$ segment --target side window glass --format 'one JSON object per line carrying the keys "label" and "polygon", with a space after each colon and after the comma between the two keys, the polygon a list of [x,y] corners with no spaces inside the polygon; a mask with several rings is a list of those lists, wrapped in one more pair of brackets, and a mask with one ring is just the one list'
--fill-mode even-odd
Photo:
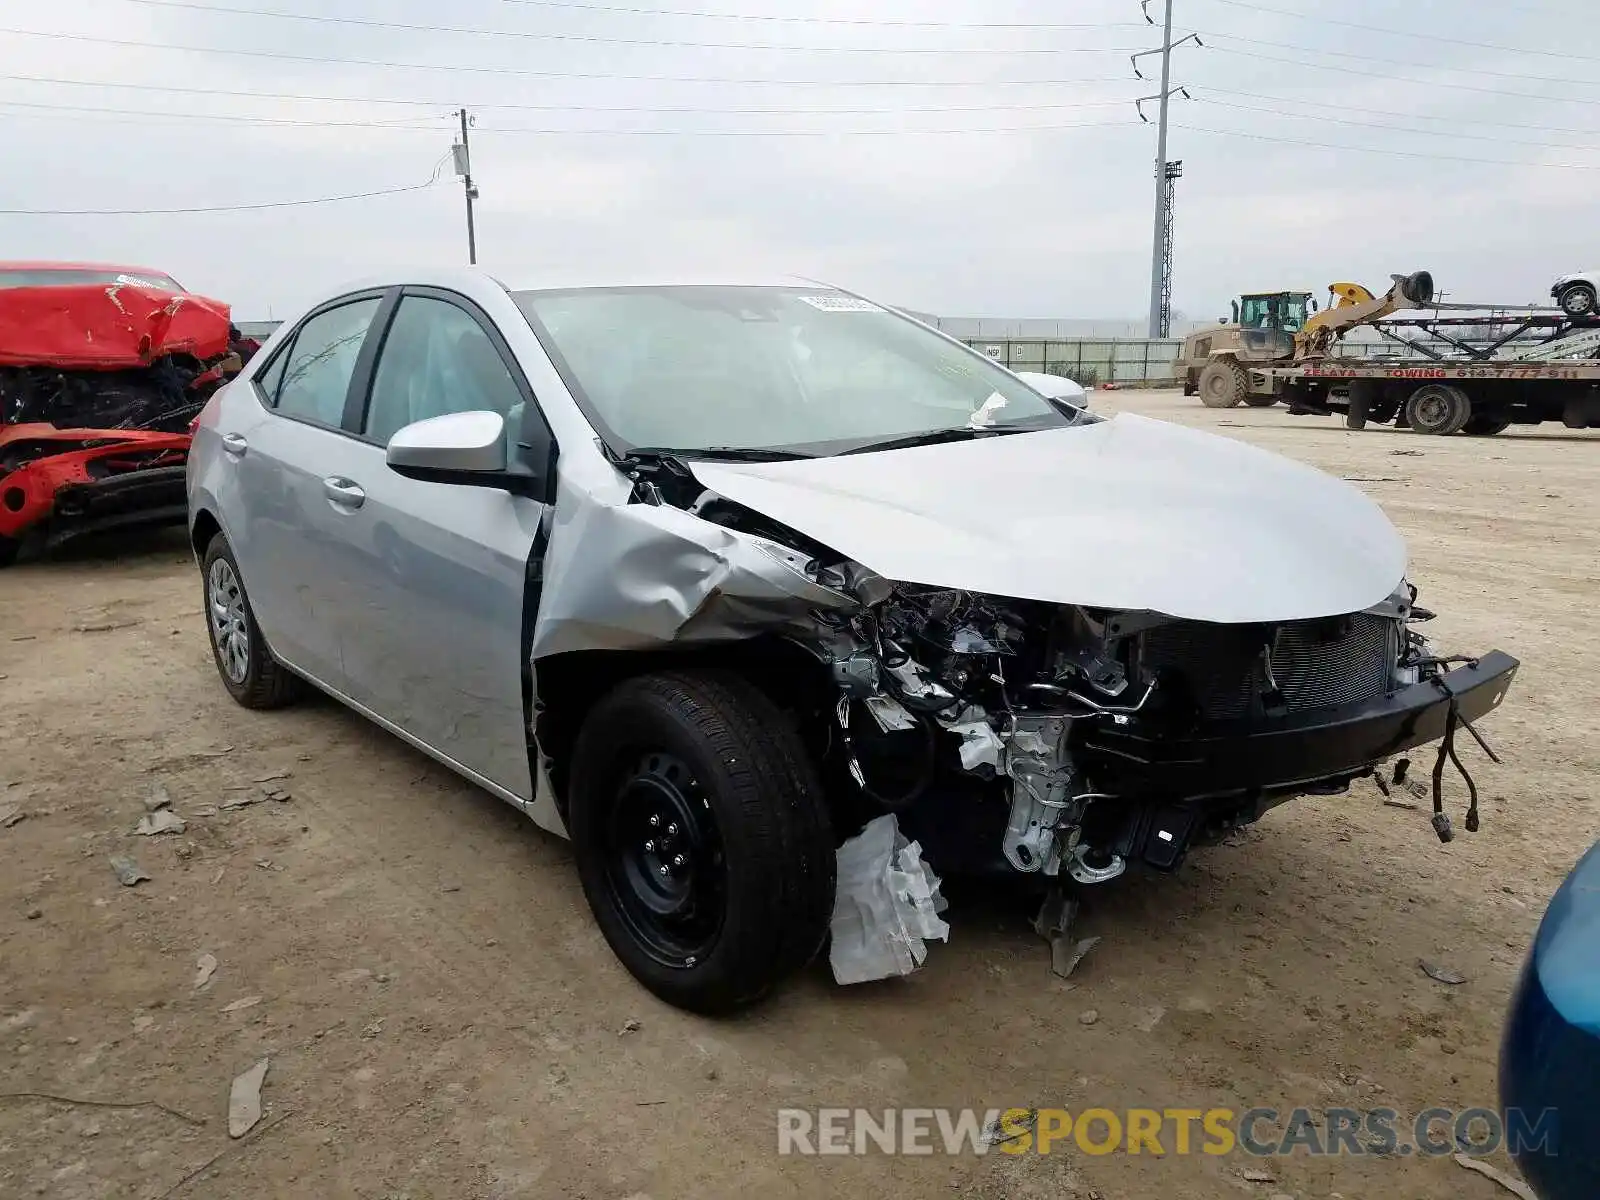
{"label": "side window glass", "polygon": [[285,367],[293,348],[291,343],[257,376],[255,381],[269,406],[275,406]]}
{"label": "side window glass", "polygon": [[514,422],[522,396],[495,346],[476,319],[457,305],[431,297],[407,296],[399,303],[379,357],[363,430],[365,437],[386,444],[396,431],[414,421],[452,413],[490,409]]}
{"label": "side window glass", "polygon": [[283,414],[307,419],[335,428],[341,424],[348,388],[365,334],[381,302],[375,297],[336,307],[312,317],[301,327],[286,359],[276,407]]}

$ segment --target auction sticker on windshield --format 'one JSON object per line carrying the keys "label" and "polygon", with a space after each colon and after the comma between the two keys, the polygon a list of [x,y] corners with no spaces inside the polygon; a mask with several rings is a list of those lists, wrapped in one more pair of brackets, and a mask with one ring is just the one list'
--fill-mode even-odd
{"label": "auction sticker on windshield", "polygon": [[799,296],[800,301],[820,310],[831,312],[883,312],[881,307],[868,301],[848,296],[828,296]]}

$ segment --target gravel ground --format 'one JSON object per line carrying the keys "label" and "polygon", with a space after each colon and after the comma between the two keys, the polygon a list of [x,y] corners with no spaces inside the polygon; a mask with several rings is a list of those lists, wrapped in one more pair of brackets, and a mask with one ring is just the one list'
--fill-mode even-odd
{"label": "gravel ground", "polygon": [[[1259,1161],[1194,1154],[779,1158],[775,1110],[815,1106],[1394,1107],[1403,1112],[1494,1103],[1498,1025],[1542,904],[1600,827],[1591,784],[1600,768],[1600,633],[1589,616],[1600,576],[1600,437],[1547,426],[1490,439],[1431,439],[1246,408],[1213,413],[1171,393],[1096,393],[1096,406],[1156,414],[1267,446],[1359,481],[1403,528],[1438,641],[1459,651],[1502,647],[1525,663],[1507,707],[1484,724],[1507,762],[1498,768],[1466,749],[1484,794],[1484,831],[1439,846],[1423,809],[1386,808],[1370,785],[1281,807],[1234,843],[1196,852],[1175,876],[1130,878],[1099,895],[1082,928],[1103,939],[1069,983],[1054,979],[1017,896],[953,883],[952,936],[912,979],[841,990],[819,965],[760,1009],[736,1020],[706,1021],[662,1007],[622,972],[591,922],[563,843],[331,701],[260,715],[234,707],[215,678],[202,625],[199,578],[180,532],[87,547],[0,573],[0,802],[27,813],[0,838],[0,1194],[63,1197],[531,1197],[927,1195],[982,1197],[1391,1197],[1492,1200],[1505,1192],[1449,1162],[1401,1155]],[[266,1056],[265,1119],[237,1142],[226,1131],[229,1081]],[[158,781],[188,824],[183,834],[129,836]],[[219,810],[269,777],[292,798]],[[130,855],[151,879],[120,887],[107,860]],[[1462,973],[1459,987],[1429,979],[1419,958]],[[25,1091],[130,1106],[102,1107],[17,1096]],[[201,956],[218,965],[197,987]]]}

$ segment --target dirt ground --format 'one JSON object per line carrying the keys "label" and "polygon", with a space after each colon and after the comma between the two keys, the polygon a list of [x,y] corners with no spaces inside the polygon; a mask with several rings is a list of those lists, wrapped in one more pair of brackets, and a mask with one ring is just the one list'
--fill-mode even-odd
{"label": "dirt ground", "polygon": [[[590,919],[563,842],[330,701],[262,715],[232,705],[215,677],[202,624],[199,580],[180,531],[84,548],[0,573],[0,801],[27,814],[0,834],[0,1187],[4,1196],[425,1198],[947,1195],[969,1197],[1389,1197],[1494,1200],[1506,1193],[1445,1159],[1083,1155],[778,1157],[776,1109],[819,1106],[1394,1107],[1403,1113],[1494,1104],[1501,1011],[1545,900],[1600,827],[1591,783],[1600,771],[1600,628],[1600,437],[1548,426],[1491,439],[1434,439],[1246,408],[1214,413],[1172,393],[1097,393],[1096,407],[1152,413],[1248,440],[1357,480],[1403,528],[1437,641],[1453,650],[1506,649],[1525,664],[1506,707],[1484,724],[1506,765],[1464,749],[1484,793],[1484,830],[1441,847],[1425,812],[1384,806],[1372,786],[1282,806],[1235,843],[1197,851],[1174,877],[1130,877],[1100,895],[1082,925],[1101,941],[1070,982],[1055,980],[1017,897],[953,883],[952,936],[910,980],[841,989],[821,964],[758,1010],[735,1020],[700,1020],[658,1004],[615,963]],[[265,1056],[265,1119],[243,1140],[227,1135],[229,1081]],[[182,835],[131,836],[158,781],[188,824]],[[213,811],[276,774],[293,799]],[[120,887],[108,859],[130,855],[151,879]],[[1429,979],[1419,958],[1460,971],[1459,987]],[[146,1108],[92,1106],[16,1096],[26,1091]],[[1465,789],[1446,783],[1459,830]],[[196,963],[209,953],[218,966],[201,988]]]}

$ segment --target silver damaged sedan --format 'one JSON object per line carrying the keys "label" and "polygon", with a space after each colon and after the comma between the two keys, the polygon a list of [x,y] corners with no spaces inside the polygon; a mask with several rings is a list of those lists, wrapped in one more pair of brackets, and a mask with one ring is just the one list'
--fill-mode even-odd
{"label": "silver damaged sedan", "polygon": [[[1518,664],[1504,653],[1445,657],[1424,638],[1403,542],[1378,507],[1350,484],[1239,442],[1129,414],[1105,420],[895,310],[822,286],[594,286],[513,291],[480,272],[433,271],[344,290],[286,323],[199,417],[188,467],[190,525],[220,681],[239,704],[269,709],[318,687],[572,841],[583,888],[609,945],[646,988],[687,1009],[722,1012],[751,1003],[815,956],[829,931],[838,843],[888,811],[941,872],[994,869],[1064,888],[1104,884],[1135,864],[1170,871],[1189,850],[1302,792],[1337,793],[1393,756],[1431,741],[1453,756],[1455,733],[1501,704]],[[1454,837],[1435,774],[1435,830]]]}

